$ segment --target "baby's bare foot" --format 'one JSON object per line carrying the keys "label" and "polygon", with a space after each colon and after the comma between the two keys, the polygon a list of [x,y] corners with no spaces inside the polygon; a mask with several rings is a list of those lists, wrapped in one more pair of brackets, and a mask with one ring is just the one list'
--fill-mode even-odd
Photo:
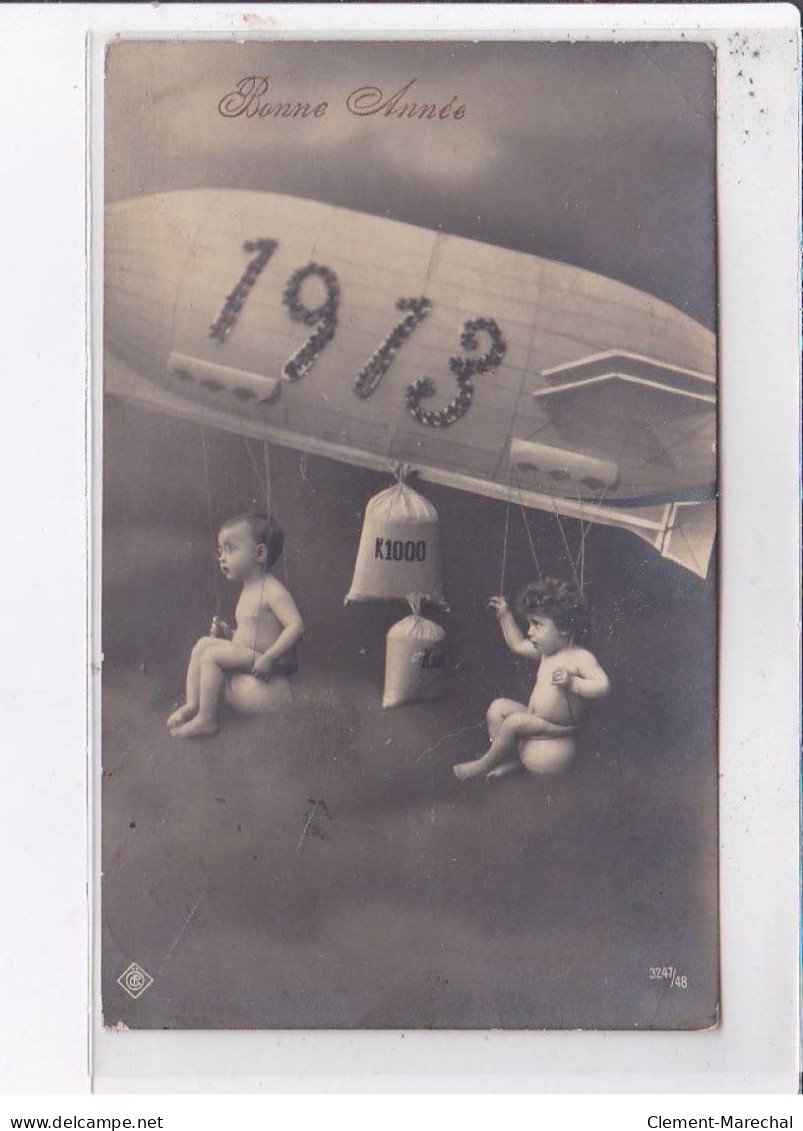
{"label": "baby's bare foot", "polygon": [[171,729],[180,725],[194,716],[198,709],[188,704],[185,704],[172,713],[167,720],[167,727]]}
{"label": "baby's bare foot", "polygon": [[505,762],[488,772],[486,779],[490,782],[494,782],[513,773],[522,768],[521,763],[518,759]]}
{"label": "baby's bare foot", "polygon": [[218,726],[216,722],[206,722],[196,717],[183,725],[175,728],[171,728],[171,736],[178,738],[188,738],[201,737],[215,734],[218,730]]}
{"label": "baby's bare foot", "polygon": [[481,775],[485,771],[485,767],[481,759],[464,763],[453,766],[453,772],[459,780],[464,780]]}

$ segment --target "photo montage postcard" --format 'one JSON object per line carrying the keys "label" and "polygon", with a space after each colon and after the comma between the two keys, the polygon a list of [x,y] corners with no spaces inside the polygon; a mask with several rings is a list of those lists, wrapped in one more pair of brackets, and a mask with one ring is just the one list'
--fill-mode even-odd
{"label": "photo montage postcard", "polygon": [[716,370],[715,53],[707,44],[676,42],[121,41],[108,46],[105,63],[102,584],[101,968],[103,1024],[137,1029],[707,1029],[719,1019],[716,690]]}

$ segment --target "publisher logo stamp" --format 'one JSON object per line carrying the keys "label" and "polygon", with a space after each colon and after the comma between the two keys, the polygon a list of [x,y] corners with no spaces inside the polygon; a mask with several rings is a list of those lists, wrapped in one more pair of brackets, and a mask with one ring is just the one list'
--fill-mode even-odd
{"label": "publisher logo stamp", "polygon": [[136,999],[152,985],[154,979],[140,966],[136,962],[132,962],[118,978],[117,982],[121,987],[132,999]]}

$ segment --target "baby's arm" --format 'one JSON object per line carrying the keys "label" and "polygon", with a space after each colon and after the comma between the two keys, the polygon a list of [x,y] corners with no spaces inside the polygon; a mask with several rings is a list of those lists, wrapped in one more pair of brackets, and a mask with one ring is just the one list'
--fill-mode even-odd
{"label": "baby's arm", "polygon": [[499,596],[489,599],[489,609],[493,611],[497,617],[506,643],[512,652],[518,655],[533,659],[539,656],[537,649],[522,633],[504,597]]}
{"label": "baby's arm", "polygon": [[264,677],[270,675],[279,659],[291,650],[303,637],[305,629],[301,616],[292,596],[284,585],[273,576],[266,579],[263,594],[263,607],[271,612],[282,625],[283,629],[276,641],[255,661],[252,670],[253,674]]}
{"label": "baby's arm", "polygon": [[552,682],[559,686],[564,686],[574,694],[581,698],[588,699],[596,699],[605,697],[610,692],[610,681],[595,656],[582,648],[573,656],[573,665],[576,669],[572,674],[562,668],[556,669],[553,673]]}

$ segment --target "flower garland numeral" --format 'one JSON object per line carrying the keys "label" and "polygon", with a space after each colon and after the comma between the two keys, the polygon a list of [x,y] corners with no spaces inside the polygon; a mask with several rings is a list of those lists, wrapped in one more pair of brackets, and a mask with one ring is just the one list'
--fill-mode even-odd
{"label": "flower garland numeral", "polygon": [[436,384],[428,377],[420,378],[406,388],[406,409],[419,423],[433,427],[448,427],[465,415],[472,402],[474,390],[472,376],[497,368],[507,349],[501,330],[495,320],[490,318],[478,318],[464,323],[460,340],[464,349],[474,350],[478,347],[477,331],[484,331],[491,340],[491,347],[482,358],[468,358],[454,356],[449,359],[449,368],[455,374],[459,390],[457,396],[444,407],[436,410],[425,410],[420,406],[423,400],[434,395]]}
{"label": "flower garland numeral", "polygon": [[208,337],[220,344],[224,343],[234,327],[247,297],[263,269],[270,259],[278,246],[278,241],[271,239],[259,239],[243,243],[243,250],[248,253],[257,252],[248,264],[243,274],[233,289],[226,297],[222,307],[214,322],[209,326]]}
{"label": "flower garland numeral", "polygon": [[[334,272],[325,266],[310,263],[292,274],[285,287],[283,301],[292,319],[308,325],[319,324],[309,339],[285,364],[282,370],[282,377],[289,381],[298,381],[310,370],[328,342],[334,338],[336,328],[340,294],[339,282]],[[325,300],[316,307],[308,307],[300,297],[306,279],[314,276],[322,280],[326,294]]]}
{"label": "flower garland numeral", "polygon": [[413,298],[399,298],[395,304],[397,310],[408,312],[404,318],[398,323],[362,368],[354,381],[354,393],[362,399],[369,399],[392,363],[395,356],[402,344],[412,332],[427,316],[432,307],[432,302],[424,296]]}

